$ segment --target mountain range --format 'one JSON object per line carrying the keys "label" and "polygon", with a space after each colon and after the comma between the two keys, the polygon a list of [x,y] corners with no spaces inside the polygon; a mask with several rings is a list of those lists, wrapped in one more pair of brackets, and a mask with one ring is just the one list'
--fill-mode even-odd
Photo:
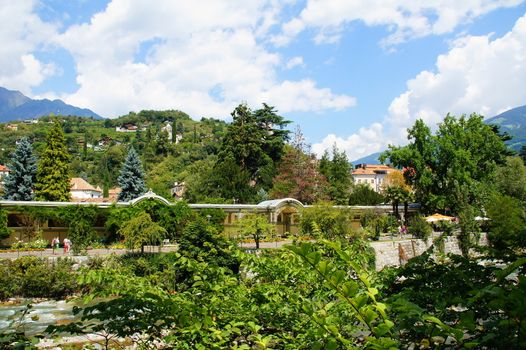
{"label": "mountain range", "polygon": [[96,119],[102,119],[102,117],[89,109],[76,107],[65,103],[59,99],[54,100],[44,99],[31,99],[18,91],[10,90],[0,87],[0,122],[6,122],[16,120],[34,119],[43,116],[47,116],[51,114],[57,115],[68,116],[68,115],[86,117],[92,117]]}
{"label": "mountain range", "polygon": [[[523,106],[517,107],[506,111],[496,116],[486,119],[483,121],[487,124],[499,125],[501,132],[505,132],[513,137],[511,140],[506,142],[511,149],[518,152],[522,146],[526,146],[526,105]],[[352,165],[365,163],[368,164],[380,164],[378,158],[383,151],[380,151],[366,156],[356,160],[352,161]]]}

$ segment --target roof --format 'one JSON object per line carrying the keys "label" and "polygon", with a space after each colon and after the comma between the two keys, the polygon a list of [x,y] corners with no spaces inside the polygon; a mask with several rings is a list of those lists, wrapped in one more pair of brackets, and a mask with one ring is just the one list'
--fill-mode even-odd
{"label": "roof", "polygon": [[81,178],[72,178],[70,179],[71,189],[73,191],[88,191],[103,192],[99,189],[101,188],[96,188],[89,184],[88,182]]}
{"label": "roof", "polygon": [[258,207],[273,208],[271,209],[276,208],[283,205],[289,204],[300,207],[303,207],[303,204],[299,201],[293,198],[284,198],[282,199],[267,200],[257,204]]}
{"label": "roof", "polygon": [[10,171],[8,167],[4,165],[1,165],[0,163],[0,172],[8,172]]}
{"label": "roof", "polygon": [[387,173],[396,169],[393,168],[387,165],[379,165],[365,164],[358,167],[352,171],[352,175],[374,175],[378,173]]}

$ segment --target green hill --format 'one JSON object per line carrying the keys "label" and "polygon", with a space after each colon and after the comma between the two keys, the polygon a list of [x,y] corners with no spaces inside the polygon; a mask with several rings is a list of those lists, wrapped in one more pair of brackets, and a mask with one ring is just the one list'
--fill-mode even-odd
{"label": "green hill", "polygon": [[488,124],[499,125],[501,132],[505,132],[512,136],[512,140],[508,141],[508,144],[513,150],[518,151],[524,145],[526,145],[526,105],[517,107],[504,112],[494,117],[484,120]]}

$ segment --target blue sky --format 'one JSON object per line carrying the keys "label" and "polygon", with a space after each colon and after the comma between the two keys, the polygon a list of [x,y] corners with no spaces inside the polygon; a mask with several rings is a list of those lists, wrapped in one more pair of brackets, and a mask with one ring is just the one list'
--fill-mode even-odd
{"label": "blue sky", "polygon": [[287,118],[300,125],[314,152],[319,154],[334,144],[346,151],[351,160],[385,149],[387,145],[405,143],[405,131],[418,117],[435,126],[448,112],[457,114],[477,112],[490,117],[512,107],[526,104],[526,16],[526,2],[519,0],[426,1],[424,5],[412,0],[273,0],[235,1],[204,0],[197,2],[162,0],[88,0],[21,0],[14,2],[5,0],[0,15],[3,25],[0,30],[3,46],[0,50],[0,86],[21,91],[34,98],[60,98],[68,103],[89,108],[108,118],[143,109],[179,109],[199,120],[202,116],[229,119],[229,113],[238,103],[245,102],[255,109],[263,102],[273,105]]}

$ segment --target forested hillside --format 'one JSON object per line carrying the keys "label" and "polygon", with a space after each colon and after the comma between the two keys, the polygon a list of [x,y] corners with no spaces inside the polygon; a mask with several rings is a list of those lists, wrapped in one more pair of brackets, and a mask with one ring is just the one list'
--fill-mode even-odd
{"label": "forested hillside", "polygon": [[[197,161],[204,161],[216,154],[227,126],[223,121],[204,118],[200,121],[194,121],[185,113],[178,111],[142,111],[138,113],[133,112],[115,119],[96,120],[82,117],[43,117],[38,119],[38,123],[15,122],[0,124],[0,164],[8,164],[17,143],[26,136],[32,144],[37,156],[41,153],[45,143],[45,137],[52,125],[52,119],[60,120],[66,136],[67,147],[71,156],[70,170],[72,177],[81,177],[94,185],[112,187],[117,186],[117,178],[129,146],[133,146],[139,153],[147,174],[147,185],[156,192],[170,198],[169,190],[175,181],[184,179],[186,167]],[[168,123],[177,125],[171,134],[162,130]],[[126,132],[116,131],[116,127],[125,128],[127,126],[138,129]],[[170,141],[172,135],[174,142]]]}

